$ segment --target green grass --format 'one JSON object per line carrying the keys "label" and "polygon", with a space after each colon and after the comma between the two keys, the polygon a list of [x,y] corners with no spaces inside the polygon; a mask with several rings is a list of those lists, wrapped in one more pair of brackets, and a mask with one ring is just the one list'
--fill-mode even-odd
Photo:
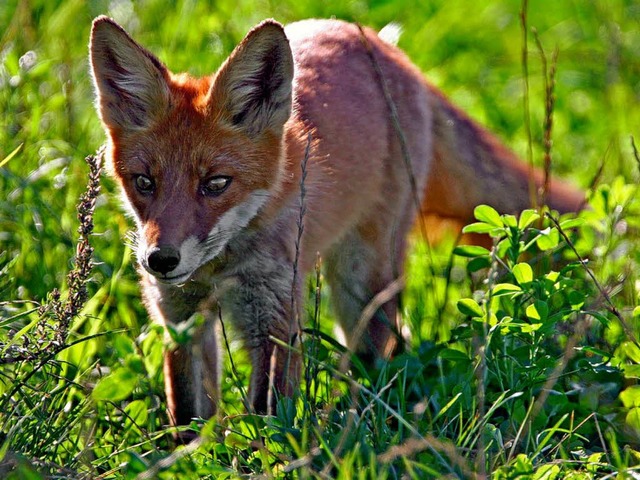
{"label": "green grass", "polygon": [[[637,194],[638,160],[630,139],[640,124],[640,6],[632,0],[530,1],[527,20],[536,31],[549,59],[558,47],[553,133],[553,170],[586,188],[597,180],[579,224],[541,224],[480,209],[475,229],[490,230],[502,239],[493,252],[456,247],[450,238],[430,252],[418,241],[409,261],[403,316],[413,338],[410,351],[386,364],[363,368],[355,358],[350,373],[341,371],[342,350],[328,335],[333,325],[325,288],[316,298],[316,279],[309,279],[306,379],[299,397],[281,400],[276,417],[248,416],[241,400],[248,383],[248,365],[231,334],[232,365],[227,357],[219,416],[192,426],[202,432],[202,443],[176,448],[168,424],[162,378],[163,329],[149,323],[139,297],[136,274],[124,238],[133,225],[122,213],[114,184],[104,176],[93,219],[94,267],[86,284],[86,302],[79,316],[68,310],[68,299],[82,300],[82,289],[67,276],[74,267],[79,222],[75,207],[89,180],[85,157],[98,149],[105,139],[95,113],[87,60],[88,35],[92,17],[111,14],[174,70],[203,74],[214,71],[251,26],[269,16],[286,23],[300,18],[335,16],[380,28],[393,20],[404,27],[400,45],[427,76],[472,116],[499,134],[510,147],[526,158],[530,139],[524,123],[521,5],[515,0],[467,2],[463,0],[318,2],[225,0],[209,2],[6,0],[0,7],[0,240],[0,478],[232,478],[261,475],[265,478],[474,478],[626,478],[639,472],[640,360],[638,294],[640,205]],[[533,161],[542,163],[545,101],[542,65],[532,32],[527,36]]]}

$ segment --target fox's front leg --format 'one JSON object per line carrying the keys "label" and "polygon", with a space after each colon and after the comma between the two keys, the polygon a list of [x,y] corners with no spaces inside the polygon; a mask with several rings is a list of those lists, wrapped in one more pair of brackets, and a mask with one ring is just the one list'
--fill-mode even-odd
{"label": "fox's front leg", "polygon": [[188,343],[182,344],[175,344],[167,348],[164,354],[164,367],[165,389],[170,417],[173,424],[178,425],[188,425],[193,418],[200,418],[209,419],[215,412],[219,394],[220,363],[215,324],[213,321],[207,321],[202,325],[196,328],[192,333]]}
{"label": "fox's front leg", "polygon": [[293,277],[293,268],[284,264],[276,271],[246,272],[242,277],[240,285],[230,298],[233,318],[249,352],[252,368],[249,391],[250,402],[257,413],[272,413],[275,406],[273,394],[291,396],[299,384],[301,361],[299,353],[297,315],[300,296],[300,287],[292,287]]}
{"label": "fox's front leg", "polygon": [[165,389],[170,420],[173,425],[188,425],[193,418],[210,418],[215,412],[219,394],[220,368],[219,351],[217,338],[215,313],[205,300],[207,296],[207,292],[160,284],[147,278],[142,281],[144,295],[149,312],[154,319],[166,326],[170,324],[177,325],[190,319],[197,311],[201,311],[205,320],[203,324],[198,326],[179,343],[169,346],[164,352],[164,365]]}

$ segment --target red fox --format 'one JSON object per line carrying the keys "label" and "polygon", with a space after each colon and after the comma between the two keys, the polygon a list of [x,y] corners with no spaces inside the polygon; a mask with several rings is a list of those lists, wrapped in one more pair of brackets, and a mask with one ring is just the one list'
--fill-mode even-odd
{"label": "red fox", "polygon": [[[402,274],[409,233],[418,215],[435,215],[464,223],[471,220],[474,206],[485,202],[506,213],[529,207],[529,171],[489,133],[446,100],[398,48],[382,40],[376,32],[337,20],[307,20],[284,27],[270,19],[253,28],[214,75],[199,78],[171,73],[163,63],[136,42],[114,21],[104,16],[95,19],[91,35],[90,58],[99,114],[108,138],[106,156],[108,169],[119,183],[138,230],[136,253],[144,298],[151,317],[164,324],[185,322],[200,310],[207,318],[229,317],[241,335],[251,359],[250,401],[257,412],[269,412],[272,390],[289,396],[295,388],[301,364],[294,345],[304,276],[314,268],[318,252],[322,257],[336,315],[352,350],[373,357],[387,357],[397,344],[397,296],[390,299],[375,313],[362,336],[353,332],[365,305]],[[215,410],[220,372],[216,335],[212,320],[203,325],[190,343],[166,351],[164,372],[170,415],[174,424],[188,424],[192,417],[210,417]],[[554,179],[547,194],[550,207],[562,212],[580,208],[584,194]],[[541,173],[534,173],[535,183],[542,184]]]}

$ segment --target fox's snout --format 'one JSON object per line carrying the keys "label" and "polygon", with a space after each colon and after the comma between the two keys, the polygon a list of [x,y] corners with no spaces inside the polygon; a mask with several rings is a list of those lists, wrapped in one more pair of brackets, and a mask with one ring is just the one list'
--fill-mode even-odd
{"label": "fox's snout", "polygon": [[218,251],[207,248],[207,241],[199,240],[197,236],[192,235],[184,239],[146,239],[138,244],[137,255],[138,261],[143,270],[163,283],[174,284],[182,284],[188,281],[201,266],[215,257]]}
{"label": "fox's snout", "polygon": [[181,257],[179,250],[171,245],[162,245],[149,248],[146,253],[146,263],[151,273],[157,273],[163,275],[165,275],[175,270],[178,265],[179,265]]}

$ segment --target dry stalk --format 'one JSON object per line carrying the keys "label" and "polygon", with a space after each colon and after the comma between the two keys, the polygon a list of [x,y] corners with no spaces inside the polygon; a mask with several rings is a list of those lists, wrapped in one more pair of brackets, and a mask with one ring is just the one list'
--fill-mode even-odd
{"label": "dry stalk", "polygon": [[84,158],[90,168],[86,190],[81,196],[77,208],[79,224],[79,238],[77,242],[74,266],[67,275],[67,284],[68,294],[66,299],[62,300],[60,291],[55,289],[49,293],[47,302],[38,309],[38,318],[35,327],[35,335],[24,334],[19,338],[4,345],[0,344],[0,349],[3,353],[0,364],[6,364],[24,361],[30,362],[35,361],[43,362],[45,359],[52,358],[67,347],[67,341],[72,320],[80,313],[87,300],[87,284],[93,265],[92,260],[93,248],[90,243],[90,237],[94,230],[93,218],[96,202],[100,189],[100,179],[104,146],[95,153]]}
{"label": "dry stalk", "polygon": [[[398,139],[404,163],[409,179],[412,198],[415,206],[420,234],[427,250],[428,259],[432,259],[431,248],[427,234],[427,228],[425,218],[422,212],[422,206],[421,197],[413,169],[410,152],[404,131],[401,125],[396,105],[392,97],[389,87],[379,63],[375,57],[373,50],[362,26],[357,24],[360,34],[360,38],[370,60],[375,72],[388,108],[391,122]],[[429,267],[432,279],[436,277],[436,273],[433,265],[433,261],[429,261]],[[435,298],[437,293],[435,288],[432,284],[432,289]],[[434,302],[441,304],[436,297]]]}
{"label": "dry stalk", "polygon": [[546,205],[547,197],[550,187],[552,156],[552,144],[553,116],[555,104],[555,79],[557,68],[557,63],[559,51],[555,47],[549,68],[548,64],[547,57],[537,32],[537,30],[533,30],[535,40],[541,57],[544,83],[545,97],[545,115],[543,128],[544,132],[543,147],[544,151],[543,158],[543,184],[540,189],[538,198],[540,207]]}
{"label": "dry stalk", "polygon": [[533,156],[533,143],[531,125],[529,90],[528,39],[528,0],[522,0],[520,15],[522,38],[521,61],[523,80],[523,105],[524,117],[523,117],[528,148],[527,153],[527,161],[530,169],[529,182],[529,188],[530,202],[533,208],[537,208],[537,198],[536,187],[533,173],[534,169]]}

